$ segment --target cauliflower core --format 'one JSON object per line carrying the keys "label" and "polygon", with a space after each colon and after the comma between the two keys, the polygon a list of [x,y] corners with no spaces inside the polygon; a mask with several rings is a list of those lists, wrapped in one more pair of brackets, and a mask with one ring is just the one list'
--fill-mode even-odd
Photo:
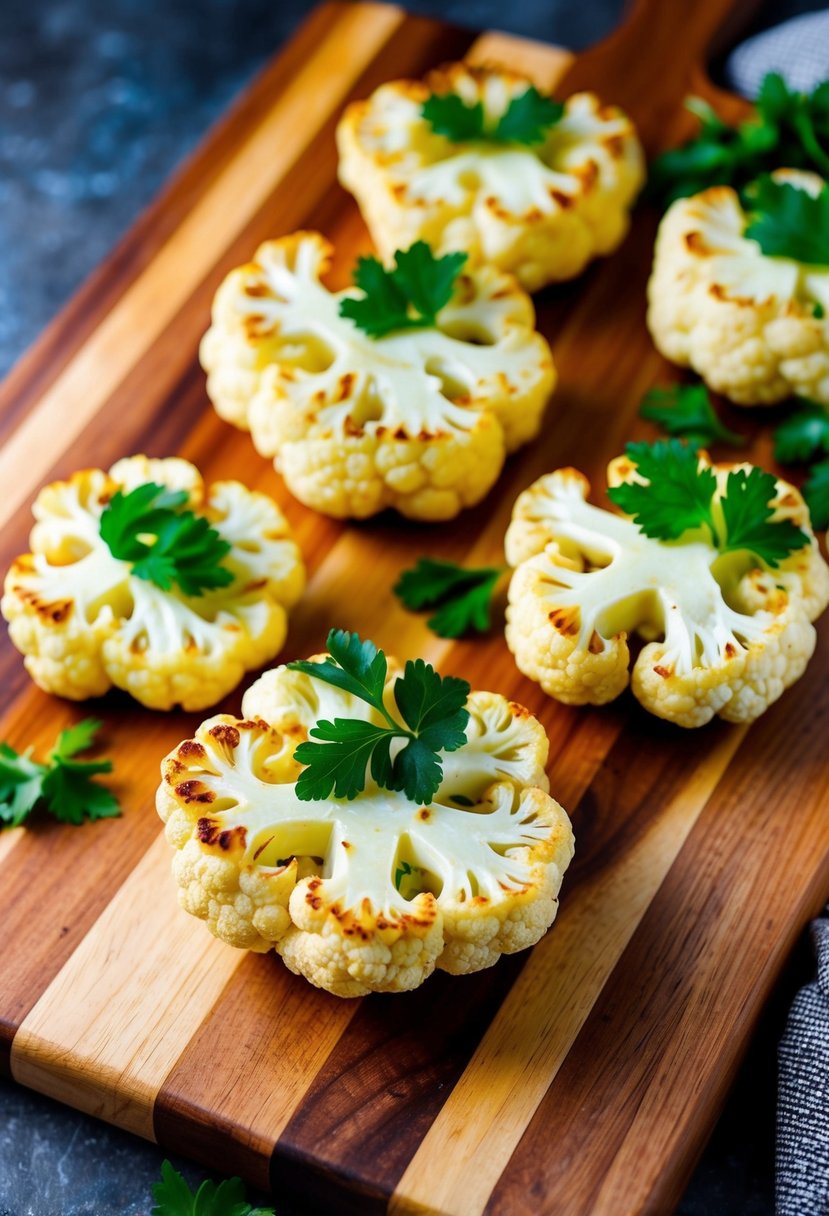
{"label": "cauliflower core", "polygon": [[[35,500],[31,552],[16,559],[8,572],[1,609],[31,677],[44,690],[76,700],[103,695],[113,686],[123,689],[149,708],[197,710],[213,704],[233,688],[247,671],[272,659],[282,647],[287,631],[286,608],[294,604],[304,588],[304,566],[284,518],[272,500],[233,481],[216,482],[207,493],[197,468],[182,459],[153,460],[138,456],[118,461],[108,472],[89,468],[45,487]],[[192,597],[185,597],[174,584],[169,592],[132,574],[130,563],[116,559],[100,535],[100,516],[117,489],[127,492],[148,481],[189,493],[188,508],[206,517],[231,548],[222,563],[236,576],[229,586]]]}
{"label": "cauliflower core", "polygon": [[479,501],[497,480],[507,454],[534,437],[556,378],[549,346],[534,330],[533,304],[513,280],[489,268],[458,276],[452,301],[440,312],[439,328],[407,330],[372,339],[339,313],[340,300],[356,292],[331,293],[319,281],[330,263],[331,246],[317,234],[300,233],[261,245],[252,263],[234,270],[220,287],[214,304],[212,325],[201,343],[201,362],[208,374],[208,392],[220,416],[249,431],[259,452],[274,459],[291,492],[307,506],[336,517],[368,517],[389,506],[414,519],[442,520]]}
{"label": "cauliflower core", "polygon": [[[759,244],[743,235],[749,221],[733,188],[719,186],[673,203],[662,220],[656,242],[654,265],[648,288],[648,325],[658,350],[675,363],[693,368],[710,388],[727,396],[739,406],[772,405],[795,393],[829,406],[829,269],[803,264],[788,258],[764,255]],[[773,176],[814,193],[824,184],[816,175],[787,171]]]}
{"label": "cauliflower core", "polygon": [[[647,538],[630,519],[588,504],[589,482],[574,469],[563,469],[541,478],[518,498],[506,540],[507,559],[517,567],[510,585],[506,637],[520,670],[558,700],[573,704],[601,704],[616,698],[631,681],[634,695],[650,712],[686,727],[702,726],[716,714],[734,723],[753,721],[802,674],[815,648],[816,633],[812,623],[829,602],[829,571],[814,541],[769,571],[747,553],[722,554],[697,532],[673,543]],[[777,518],[788,517],[811,536],[808,512],[798,491],[778,480]],[[636,476],[632,464],[623,456],[609,465],[609,484],[617,485]],[[631,672],[627,637],[633,631],[646,641]],[[714,466],[720,494],[724,489],[728,466]]]}
{"label": "cauliflower core", "polygon": [[[374,991],[405,991],[419,986],[437,967],[461,975],[493,965],[501,955],[535,945],[553,921],[563,874],[574,852],[569,817],[549,795],[544,767],[549,743],[539,723],[523,708],[495,694],[473,691],[468,702],[467,745],[443,758],[444,779],[432,803],[421,806],[371,783],[355,800],[298,801],[294,788],[300,768],[292,754],[318,719],[343,716],[381,721],[379,714],[363,702],[298,672],[280,668],[267,673],[244,695],[244,722],[224,715],[209,720],[164,760],[157,805],[175,854],[173,869],[183,909],[203,919],[215,935],[235,946],[263,952],[275,947],[290,969],[338,996],[351,997]],[[386,693],[389,704],[396,671],[390,670]]]}
{"label": "cauliflower core", "polygon": [[464,249],[472,259],[513,273],[529,291],[578,275],[593,257],[614,251],[628,231],[630,207],[644,180],[644,158],[632,123],[618,108],[603,105],[592,93],[578,93],[566,100],[564,116],[549,129],[543,142],[531,146],[482,140],[457,143],[434,131],[420,111],[430,94],[458,94],[466,105],[483,104],[487,128],[493,127],[515,97],[525,93],[530,81],[507,71],[455,63],[432,73],[423,81],[399,81],[383,85],[367,100],[350,104],[337,129],[340,181],[355,195],[373,239],[385,260],[422,238],[439,254]]}

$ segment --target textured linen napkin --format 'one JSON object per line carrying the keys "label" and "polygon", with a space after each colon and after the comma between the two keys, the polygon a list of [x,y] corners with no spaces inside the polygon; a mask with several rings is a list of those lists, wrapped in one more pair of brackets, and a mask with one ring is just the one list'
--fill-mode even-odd
{"label": "textured linen napkin", "polygon": [[[821,918],[812,924],[812,938],[817,958],[817,978],[796,995],[779,1049],[776,1173],[776,1209],[778,1216],[829,1216],[829,919]],[[802,14],[746,40],[732,52],[725,66],[726,82],[734,91],[755,99],[766,72],[779,71],[793,89],[809,92],[829,76],[829,10]]]}

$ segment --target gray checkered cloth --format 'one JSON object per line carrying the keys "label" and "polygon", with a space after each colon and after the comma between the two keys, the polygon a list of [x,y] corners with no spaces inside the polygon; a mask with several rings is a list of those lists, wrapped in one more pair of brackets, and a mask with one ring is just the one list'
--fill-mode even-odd
{"label": "gray checkered cloth", "polygon": [[[791,1009],[779,1052],[776,1178],[776,1216],[829,1216],[829,919],[819,919],[812,925],[812,937],[817,957],[817,979],[799,992]],[[747,40],[733,51],[726,65],[726,79],[733,91],[755,98],[765,73],[778,70],[792,87],[807,92],[829,77],[829,10],[801,14]]]}

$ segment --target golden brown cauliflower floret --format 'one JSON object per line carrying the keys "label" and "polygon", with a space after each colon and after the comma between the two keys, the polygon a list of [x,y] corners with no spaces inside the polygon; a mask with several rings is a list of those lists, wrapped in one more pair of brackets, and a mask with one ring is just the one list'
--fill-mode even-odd
{"label": "golden brown cauliflower floret", "polygon": [[[12,637],[34,682],[47,691],[76,700],[102,695],[113,686],[124,689],[149,708],[198,710],[213,704],[238,684],[244,673],[272,659],[283,645],[287,629],[287,609],[297,601],[304,587],[304,567],[283,515],[272,500],[233,481],[214,483],[207,493],[198,470],[185,460],[135,457],[120,460],[107,472],[91,468],[43,488],[32,507],[36,522],[30,537],[32,552],[17,558],[7,574],[1,607]],[[115,557],[100,533],[100,517],[117,490],[127,493],[149,482],[188,493],[187,508],[206,518],[230,548],[221,563],[235,575],[230,585],[186,597],[174,583],[169,591],[132,574],[132,564]]]}
{"label": "golden brown cauliflower floret", "polygon": [[[829,406],[829,269],[802,263],[786,257],[765,255],[757,241],[744,237],[749,220],[734,189],[721,185],[673,203],[662,220],[656,242],[654,264],[648,288],[648,325],[658,350],[676,364],[693,368],[710,388],[729,397],[736,405],[771,406],[795,393]],[[823,187],[823,180],[812,174],[781,170],[774,178],[813,193]]]}
{"label": "golden brown cauliflower floret", "polygon": [[457,144],[437,132],[423,116],[421,107],[431,94],[457,94],[468,107],[482,103],[486,130],[494,126],[513,100],[527,91],[530,81],[507,70],[454,63],[429,74],[425,81],[398,81],[380,86],[367,100],[350,104],[337,130],[341,182],[355,195],[374,241],[385,259],[423,238],[436,252],[467,251],[472,259],[513,273],[529,291],[578,275],[592,258],[614,251],[629,227],[629,210],[644,179],[644,158],[632,123],[618,108],[602,104],[592,93],[576,93],[566,101],[563,115],[538,144],[499,143],[482,139]]}
{"label": "golden brown cauliflower floret", "polygon": [[208,374],[208,392],[220,416],[249,430],[259,452],[274,459],[291,492],[303,503],[331,516],[365,518],[390,506],[413,519],[446,520],[479,501],[497,480],[507,454],[537,435],[544,406],[555,384],[555,371],[547,342],[535,332],[532,302],[513,280],[489,268],[458,276],[452,300],[439,314],[438,327],[399,331],[372,339],[339,313],[340,301],[355,292],[331,293],[320,281],[330,262],[331,248],[319,234],[300,233],[261,245],[253,262],[233,271],[218,290],[211,325],[201,344],[201,361]]}
{"label": "golden brown cauliflower floret", "polygon": [[[473,691],[468,700],[467,745],[443,758],[444,779],[432,802],[424,806],[370,783],[355,800],[298,801],[294,788],[300,769],[292,754],[317,720],[337,716],[381,721],[377,711],[346,693],[285,667],[266,673],[244,696],[245,721],[221,715],[208,721],[164,760],[157,806],[176,854],[173,867],[182,908],[206,921],[212,933],[233,945],[263,952],[274,947],[290,968],[318,986],[342,997],[415,989],[438,967],[456,974],[472,973],[538,941],[555,918],[559,887],[574,850],[568,815],[549,795],[544,767],[548,744],[541,726],[525,709],[494,694]],[[387,694],[397,673],[391,665]]]}
{"label": "golden brown cauliflower floret", "polygon": [[[812,623],[829,603],[829,572],[812,534],[808,511],[799,493],[785,481],[777,481],[774,518],[790,520],[810,537],[810,544],[793,552],[772,571],[746,551],[721,553],[700,531],[670,543],[647,537],[629,518],[588,504],[589,482],[575,469],[562,469],[541,478],[518,498],[506,540],[507,558],[516,568],[510,585],[506,637],[520,670],[556,699],[571,704],[602,704],[615,698],[631,683],[634,694],[648,711],[686,727],[702,726],[716,714],[734,723],[754,720],[802,674],[815,648],[816,634]],[[609,465],[610,486],[635,480],[636,467],[624,456]],[[645,641],[630,674],[629,635],[633,632]],[[733,466],[713,466],[720,496]]]}

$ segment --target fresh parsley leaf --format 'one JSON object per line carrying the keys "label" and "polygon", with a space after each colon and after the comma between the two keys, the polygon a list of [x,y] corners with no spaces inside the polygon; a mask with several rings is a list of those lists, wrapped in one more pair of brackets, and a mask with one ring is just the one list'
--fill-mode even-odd
{"label": "fresh parsley leaf", "polygon": [[434,744],[434,750],[455,751],[466,743],[465,730],[469,716],[464,707],[470,691],[468,682],[457,677],[440,675],[432,666],[419,659],[406,661],[403,677],[396,681],[394,689],[395,701],[406,725],[422,739],[427,738]]}
{"label": "fresh parsley leaf", "polygon": [[28,752],[19,754],[4,741],[0,746],[0,821],[11,826],[18,826],[25,820],[41,798],[43,778],[48,767],[32,761]]}
{"label": "fresh parsley leaf", "polygon": [[0,821],[11,826],[19,826],[40,805],[55,818],[62,822],[78,825],[85,821],[120,815],[119,804],[112,792],[94,781],[94,776],[112,771],[112,764],[110,760],[80,761],[76,759],[77,754],[92,747],[102,722],[92,719],[87,719],[60,733],[49,755],[47,763],[39,763],[32,760],[29,752],[19,754],[6,743],[0,744]]}
{"label": "fresh parsley leaf", "polygon": [[810,169],[825,177],[829,176],[829,80],[820,85],[809,95],[790,90],[779,73],[770,73],[764,79],[756,104],[756,116],[734,127],[723,122],[707,103],[698,98],[688,98],[685,105],[700,119],[700,129],[697,135],[683,146],[664,153],[652,163],[649,180],[649,193],[667,204],[677,198],[696,193],[712,185],[725,184],[741,189],[756,178],[781,166],[799,169]]}
{"label": "fresh parsley leaf", "polygon": [[667,388],[653,388],[643,398],[639,411],[641,417],[658,425],[669,435],[683,438],[695,446],[706,446],[715,442],[722,442],[734,446],[744,446],[745,439],[722,423],[715,412],[705,385],[673,385]]}
{"label": "fresh parsley leaf", "polygon": [[405,606],[413,612],[427,607],[439,609],[427,622],[429,628],[440,637],[457,638],[470,631],[485,632],[490,628],[492,600],[498,583],[506,570],[501,567],[471,568],[466,569],[451,562],[428,558],[420,558],[414,567],[403,572],[394,588],[394,592]]}
{"label": "fresh parsley leaf", "polygon": [[791,258],[805,264],[829,265],[829,185],[825,185],[816,197],[786,181],[775,181],[770,176],[758,180],[751,190],[751,221],[745,231],[745,236],[758,242],[765,255]]}
{"label": "fresh parsley leaf", "polygon": [[391,738],[388,727],[356,719],[337,718],[332,721],[321,720],[308,732],[312,738],[323,741],[319,743],[308,740],[298,745],[294,753],[296,761],[307,766],[300,774],[297,785],[297,796],[302,800],[324,800],[333,792],[336,797],[352,800],[365,788],[366,767],[372,762],[372,775],[379,783],[390,789],[390,775],[387,767],[388,749],[384,753],[378,745]]}
{"label": "fresh parsley leaf", "polygon": [[627,514],[646,536],[663,540],[676,539],[688,531],[706,525],[713,531],[712,502],[717,482],[711,468],[700,468],[696,450],[676,439],[668,439],[653,443],[629,443],[625,449],[627,457],[636,467],[638,475],[648,483],[630,482],[608,489],[608,497]]}
{"label": "fresh parsley leaf", "polygon": [[301,660],[289,663],[288,667],[335,686],[369,704],[386,716],[383,694],[387,676],[387,665],[385,654],[369,640],[362,641],[357,634],[342,630],[330,630],[327,640],[328,657],[320,662]]}
{"label": "fresh parsley leaf", "polygon": [[560,120],[564,112],[564,105],[550,97],[541,93],[531,85],[524,93],[512,99],[506,111],[500,118],[493,134],[494,138],[499,141],[520,143],[529,145],[542,142],[546,137],[549,128]]}
{"label": "fresh parsley leaf", "polygon": [[493,128],[486,127],[484,107],[480,101],[468,106],[456,93],[432,94],[422,105],[421,114],[434,131],[457,143],[481,140],[504,143],[536,144],[544,140],[550,127],[561,120],[565,105],[538,91],[534,86],[530,86],[522,93],[512,98],[507,108]]}
{"label": "fresh parsley leaf", "polygon": [[775,459],[782,463],[804,463],[823,453],[829,454],[829,412],[823,407],[815,403],[803,400],[792,414],[776,428],[774,436],[774,451]]}
{"label": "fresh parsley leaf", "polygon": [[[297,746],[294,757],[305,766],[297,781],[296,792],[300,800],[319,800],[334,796],[352,800],[365,788],[367,769],[378,787],[404,792],[411,801],[427,803],[433,798],[442,778],[441,753],[456,750],[466,742],[468,682],[454,677],[443,677],[422,660],[409,661],[393,688],[394,702],[403,722],[394,717],[382,699],[388,667],[384,653],[368,641],[346,631],[332,630],[328,637],[329,657],[320,662],[296,661],[288,666],[344,690],[372,706],[385,719],[385,725],[357,719],[319,720],[310,731],[311,738]],[[396,739],[405,741],[392,758],[391,745]]]}
{"label": "fresh parsley leaf", "polygon": [[423,104],[421,110],[422,115],[436,133],[444,136],[456,143],[478,140],[484,138],[484,109],[480,100],[468,106],[459,95],[453,93],[431,94]]}
{"label": "fresh parsley leaf", "polygon": [[168,591],[176,582],[184,595],[199,596],[206,590],[228,586],[233,580],[234,574],[220,563],[231,547],[210,524],[207,519],[183,508],[188,499],[185,491],[173,491],[152,482],[143,484],[128,492],[117,490],[100,517],[100,534],[115,558],[132,563],[132,574]]}
{"label": "fresh parsley leaf", "polygon": [[237,1176],[217,1184],[206,1178],[195,1193],[191,1189],[181,1174],[166,1159],[161,1166],[161,1181],[154,1184],[151,1189],[154,1202],[150,1216],[274,1216],[274,1208],[254,1207],[247,1202],[243,1183]]}
{"label": "fresh parsley leaf", "polygon": [[451,299],[456,279],[467,259],[467,254],[459,252],[436,258],[425,241],[417,241],[408,250],[395,253],[395,268],[387,269],[374,257],[360,257],[354,277],[355,285],[364,293],[361,298],[348,297],[340,301],[339,312],[371,337],[378,338],[392,331],[434,327],[439,313]]}
{"label": "fresh parsley leaf", "polygon": [[808,536],[788,518],[769,523],[775,509],[769,505],[776,493],[776,477],[757,467],[752,467],[747,473],[744,468],[729,472],[726,482],[726,490],[720,501],[724,524],[724,535],[718,544],[723,552],[748,550],[771,567],[775,567],[791,553],[809,543]]}
{"label": "fresh parsley leaf", "polygon": [[829,528],[829,460],[824,460],[814,465],[810,471],[809,477],[803,487],[803,494],[809,509],[813,527],[820,529]]}
{"label": "fresh parsley leaf", "polygon": [[653,444],[633,443],[627,445],[626,454],[647,484],[632,482],[608,489],[608,496],[630,516],[645,535],[662,540],[676,539],[688,531],[702,527],[707,529],[712,544],[724,552],[747,550],[771,567],[776,566],[792,552],[809,543],[808,536],[789,519],[771,520],[776,510],[770,505],[776,494],[776,480],[773,475],[755,467],[730,471],[719,499],[720,523],[713,506],[718,482],[711,467],[699,466],[696,452],[675,438]]}

